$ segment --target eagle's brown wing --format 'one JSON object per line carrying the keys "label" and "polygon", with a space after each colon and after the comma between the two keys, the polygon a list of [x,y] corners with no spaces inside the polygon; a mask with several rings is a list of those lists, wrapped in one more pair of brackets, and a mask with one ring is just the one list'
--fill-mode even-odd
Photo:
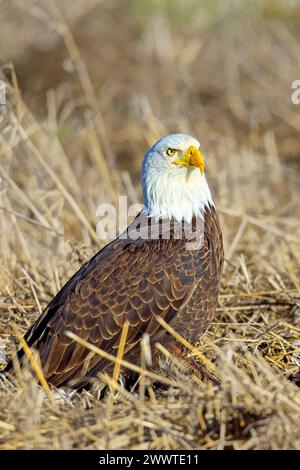
{"label": "eagle's brown wing", "polygon": [[127,319],[130,324],[126,343],[125,356],[130,353],[130,359],[138,358],[140,354],[138,343],[146,331],[156,342],[162,329],[155,319],[157,314],[169,322],[189,299],[197,285],[208,272],[208,244],[205,239],[201,249],[190,253],[186,248],[185,240],[171,239],[141,240],[136,241],[117,239],[105,247],[80,269],[67,283],[51,302],[41,316],[25,336],[30,346],[34,346],[39,352],[45,375],[49,382],[57,386],[65,385],[71,381],[75,387],[80,387],[86,381],[83,375],[91,376],[110,367],[112,364],[96,355],[91,359],[87,370],[83,371],[83,366],[88,350],[65,335],[65,330],[71,331],[87,341],[112,354],[116,354],[123,325]]}

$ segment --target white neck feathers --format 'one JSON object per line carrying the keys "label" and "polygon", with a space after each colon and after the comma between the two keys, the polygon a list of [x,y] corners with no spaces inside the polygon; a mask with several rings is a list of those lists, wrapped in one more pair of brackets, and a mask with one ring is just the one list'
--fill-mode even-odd
{"label": "white neck feathers", "polygon": [[214,205],[209,187],[204,173],[203,176],[198,168],[179,168],[174,165],[174,168],[168,168],[166,172],[164,167],[160,172],[156,166],[149,167],[143,172],[144,210],[149,216],[157,218],[173,218],[178,221],[182,221],[191,222],[193,216],[203,217],[205,211],[210,205]]}

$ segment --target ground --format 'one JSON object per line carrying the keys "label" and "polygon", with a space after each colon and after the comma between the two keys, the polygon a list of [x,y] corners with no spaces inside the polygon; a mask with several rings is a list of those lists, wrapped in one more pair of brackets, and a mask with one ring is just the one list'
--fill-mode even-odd
{"label": "ground", "polygon": [[300,443],[300,201],[300,105],[292,102],[292,81],[299,79],[300,12],[297,2],[271,1],[240,2],[156,1],[103,1],[25,2],[0,2],[0,57],[2,65],[1,79],[6,82],[7,107],[0,106],[0,264],[0,349],[9,355],[19,343],[18,333],[24,333],[57,291],[77,268],[103,245],[95,233],[98,220],[96,209],[103,202],[118,205],[118,195],[127,195],[130,203],[141,202],[140,168],[143,154],[156,139],[171,132],[184,132],[198,137],[206,162],[207,174],[221,219],[226,257],[219,307],[212,325],[199,340],[200,351],[215,364],[221,387],[188,374],[167,356],[161,368],[161,384],[143,376],[141,387],[129,393],[121,385],[99,401],[99,388],[81,393],[61,394],[41,388],[30,371],[18,372],[16,378],[0,380],[0,449],[47,448],[82,449],[300,449]]}

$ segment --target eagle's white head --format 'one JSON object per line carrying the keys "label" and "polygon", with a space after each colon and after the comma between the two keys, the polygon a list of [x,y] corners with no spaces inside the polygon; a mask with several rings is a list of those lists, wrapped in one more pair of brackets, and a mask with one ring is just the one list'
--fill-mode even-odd
{"label": "eagle's white head", "polygon": [[161,139],[152,146],[146,154],[143,161],[142,178],[145,212],[152,217],[173,218],[178,221],[183,221],[191,222],[193,216],[202,216],[206,208],[213,204],[212,198],[204,172],[204,161],[199,149],[200,145],[199,141],[190,136],[182,134],[171,134]]}

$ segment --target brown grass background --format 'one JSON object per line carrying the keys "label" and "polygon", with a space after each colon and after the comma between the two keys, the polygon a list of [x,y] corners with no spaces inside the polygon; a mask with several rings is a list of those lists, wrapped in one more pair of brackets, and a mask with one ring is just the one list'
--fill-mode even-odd
{"label": "brown grass background", "polygon": [[300,4],[295,1],[197,1],[79,0],[47,1],[1,0],[0,5],[0,44],[1,78],[7,82],[8,107],[0,106],[0,349],[9,355],[19,343],[13,324],[23,333],[73,272],[102,245],[95,235],[97,206],[102,202],[118,203],[118,195],[128,195],[130,202],[141,202],[140,168],[143,154],[156,139],[171,132],[182,132],[198,136],[206,159],[207,174],[221,218],[227,260],[224,273],[219,308],[214,322],[199,342],[200,351],[214,363],[223,382],[220,387],[189,375],[170,359],[166,358],[171,386],[159,388],[142,376],[143,386],[129,394],[121,387],[99,400],[99,390],[68,394],[51,392],[50,398],[36,382],[35,374],[27,370],[0,380],[0,449],[114,449],[300,449],[300,421],[300,251],[300,107],[291,102],[291,83],[300,78]]}

